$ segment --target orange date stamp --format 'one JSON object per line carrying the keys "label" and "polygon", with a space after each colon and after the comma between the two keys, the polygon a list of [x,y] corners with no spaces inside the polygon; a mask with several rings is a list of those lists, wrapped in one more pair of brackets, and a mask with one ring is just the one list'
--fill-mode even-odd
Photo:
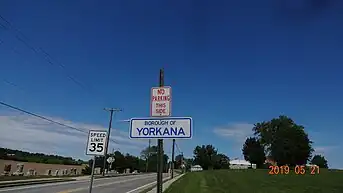
{"label": "orange date stamp", "polygon": [[311,174],[312,175],[319,174],[320,172],[320,170],[318,166],[312,166],[308,167],[300,165],[295,166],[294,168],[290,168],[290,167],[286,165],[287,166],[269,166],[269,175],[286,175],[292,173],[296,174],[297,175],[304,175],[307,173]]}

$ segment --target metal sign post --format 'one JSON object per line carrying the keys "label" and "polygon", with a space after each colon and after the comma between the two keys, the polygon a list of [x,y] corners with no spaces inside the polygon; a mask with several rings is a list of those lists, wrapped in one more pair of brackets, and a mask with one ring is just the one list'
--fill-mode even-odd
{"label": "metal sign post", "polygon": [[94,175],[94,171],[96,159],[96,156],[104,156],[105,154],[105,149],[104,147],[107,141],[107,131],[91,130],[89,132],[87,144],[86,155],[93,155],[94,157],[93,163],[92,166],[91,177],[90,182],[89,193],[93,192],[92,191],[93,181]]}
{"label": "metal sign post", "polygon": [[92,189],[94,176],[94,172],[96,159],[96,156],[94,156],[94,157],[91,170],[91,176],[89,189],[89,193],[92,193]]}

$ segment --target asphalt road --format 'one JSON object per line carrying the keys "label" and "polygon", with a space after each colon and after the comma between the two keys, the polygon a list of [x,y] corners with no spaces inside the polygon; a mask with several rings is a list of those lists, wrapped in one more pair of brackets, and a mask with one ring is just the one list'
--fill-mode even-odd
{"label": "asphalt road", "polygon": [[[135,193],[139,192],[137,189],[143,186],[147,186],[156,182],[157,174],[141,174],[143,175],[118,177],[106,178],[94,179],[93,188],[92,193]],[[82,180],[67,182],[54,183],[22,186],[8,188],[4,188],[0,189],[0,193],[73,193],[71,192],[80,193],[88,193],[90,183],[89,179],[85,180]],[[164,178],[168,178],[169,174],[164,174]]]}

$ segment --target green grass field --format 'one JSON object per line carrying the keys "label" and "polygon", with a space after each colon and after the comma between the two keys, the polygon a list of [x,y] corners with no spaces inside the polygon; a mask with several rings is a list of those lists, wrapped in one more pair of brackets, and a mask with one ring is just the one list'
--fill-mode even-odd
{"label": "green grass field", "polygon": [[166,191],[166,193],[343,193],[343,171],[334,171],[322,170],[319,174],[313,175],[307,174],[303,175],[289,174],[269,175],[267,170],[216,170],[214,171],[192,172],[185,175],[171,185]]}

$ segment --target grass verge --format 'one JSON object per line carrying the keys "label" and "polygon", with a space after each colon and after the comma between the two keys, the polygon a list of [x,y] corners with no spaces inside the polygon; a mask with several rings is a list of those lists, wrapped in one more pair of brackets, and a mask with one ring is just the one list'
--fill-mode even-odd
{"label": "grass verge", "polygon": [[211,193],[215,192],[246,193],[252,193],[250,192],[259,193],[343,193],[343,171],[334,171],[322,170],[320,174],[311,175],[309,174],[302,175],[290,174],[269,175],[267,170],[216,170],[214,171],[192,172],[185,175],[172,184],[165,192],[168,193]]}

